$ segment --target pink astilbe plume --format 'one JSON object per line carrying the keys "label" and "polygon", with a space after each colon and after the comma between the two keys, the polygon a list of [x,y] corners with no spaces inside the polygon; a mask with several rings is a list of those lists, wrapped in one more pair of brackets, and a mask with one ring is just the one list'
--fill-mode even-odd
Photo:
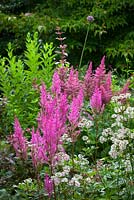
{"label": "pink astilbe plume", "polygon": [[88,69],[86,72],[86,74],[84,78],[83,85],[84,90],[85,94],[85,96],[89,97],[87,98],[91,97],[92,94],[94,90],[94,85],[95,87],[94,83],[94,79],[92,71],[92,62],[90,62]]}
{"label": "pink astilbe plume", "polygon": [[26,139],[23,134],[23,131],[17,118],[15,118],[14,127],[14,133],[11,137],[10,141],[14,148],[16,153],[16,156],[22,158],[20,159],[25,159],[23,160],[27,159],[27,154],[28,144]]}
{"label": "pink astilbe plume", "polygon": [[40,164],[47,163],[48,161],[48,159],[46,155],[46,150],[44,141],[41,135],[40,134],[39,130],[37,129],[36,133],[33,128],[32,133],[31,144],[31,154],[33,165],[36,169]]}
{"label": "pink astilbe plume", "polygon": [[68,119],[70,124],[68,129],[70,136],[72,140],[72,142],[75,142],[77,138],[77,137],[80,133],[80,131],[75,129],[78,127],[80,117],[80,113],[83,105],[84,96],[82,88],[79,92],[80,93],[76,96],[78,97],[74,97],[70,106],[70,111],[68,115]]}
{"label": "pink astilbe plume", "polygon": [[93,95],[91,96],[90,103],[91,108],[95,114],[99,114],[99,113],[103,112],[104,106],[104,104],[102,104],[102,94],[100,89],[96,87],[96,89],[94,91]]}
{"label": "pink astilbe plume", "polygon": [[102,104],[106,104],[110,102],[112,95],[112,88],[111,90],[112,84],[111,77],[111,73],[108,73],[105,81],[104,84],[101,85],[100,88],[102,96]]}
{"label": "pink astilbe plume", "polygon": [[[46,94],[46,98],[47,97],[45,101],[45,107],[41,108],[41,110],[38,116],[38,129],[40,130],[42,137],[43,142],[44,144],[45,150],[47,157],[46,162],[50,164],[48,165],[54,165],[55,161],[55,156],[57,153],[59,149],[58,148],[59,145],[61,145],[61,137],[66,131],[66,127],[65,123],[67,118],[68,106],[66,95],[62,94],[59,95],[54,97],[54,98]],[[41,89],[42,90],[44,90],[42,86]],[[41,92],[42,95],[42,91]]]}
{"label": "pink astilbe plume", "polygon": [[47,98],[47,93],[45,84],[43,83],[40,90],[40,104],[43,108],[44,107],[46,106]]}
{"label": "pink astilbe plume", "polygon": [[125,93],[129,92],[130,81],[128,80],[120,91],[118,91],[118,94],[127,94]]}
{"label": "pink astilbe plume", "polygon": [[[127,93],[129,93],[130,80],[128,80],[125,84],[122,89],[115,93],[115,95],[122,95],[120,94],[125,95]],[[121,99],[120,102],[125,103],[126,103],[126,98],[125,97]]]}
{"label": "pink astilbe plume", "polygon": [[105,57],[104,55],[101,61],[101,65],[100,63],[99,68],[98,66],[95,72],[94,76],[95,80],[94,78],[95,84],[96,87],[100,87],[101,83],[102,84],[105,79],[106,72],[105,69]]}
{"label": "pink astilbe plume", "polygon": [[60,94],[61,92],[61,84],[62,86],[61,81],[59,75],[57,71],[56,70],[53,76],[52,82],[52,86],[51,89],[54,94]]}
{"label": "pink astilbe plume", "polygon": [[54,187],[53,182],[49,176],[50,175],[46,174],[44,180],[44,188],[46,191],[49,197],[50,198],[54,190]]}
{"label": "pink astilbe plume", "polygon": [[79,118],[80,117],[80,113],[83,103],[84,98],[83,91],[82,89],[81,89],[78,95],[76,96],[78,97],[74,97],[70,106],[70,111],[68,117],[70,124],[71,124],[75,127],[77,127]]}
{"label": "pink astilbe plume", "polygon": [[78,77],[78,71],[77,71],[72,68],[71,68],[68,79],[67,80],[64,84],[64,90],[67,95],[67,96],[71,96],[73,98],[75,96],[77,96],[81,87],[81,83]]}

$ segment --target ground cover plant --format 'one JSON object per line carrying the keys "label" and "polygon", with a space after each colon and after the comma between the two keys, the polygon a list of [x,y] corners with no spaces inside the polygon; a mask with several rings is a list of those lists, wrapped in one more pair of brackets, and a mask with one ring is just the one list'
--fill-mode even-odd
{"label": "ground cover plant", "polygon": [[[106,56],[103,56],[99,65],[94,71],[92,62],[90,62],[88,68],[82,71],[73,68],[67,61],[66,46],[59,27],[58,26],[56,31],[58,39],[61,43],[59,49],[56,53],[60,56],[59,62],[56,62],[57,67],[50,75],[52,82],[47,82],[43,69],[39,70],[38,66],[44,66],[48,69],[52,69],[53,58],[51,45],[46,44],[46,53],[43,49],[39,54],[36,41],[36,33],[33,40],[28,34],[27,43],[27,49],[25,55],[25,63],[18,61],[16,65],[15,59],[9,45],[9,59],[7,65],[3,57],[1,70],[3,73],[1,77],[5,76],[7,81],[4,86],[4,77],[1,82],[1,88],[6,98],[4,108],[8,114],[14,116],[14,131],[1,141],[1,160],[0,199],[49,199],[60,200],[65,199],[80,200],[97,199],[99,200],[134,199],[134,150],[133,146],[134,132],[134,98],[133,94],[134,78],[130,77],[123,86],[116,85],[117,80],[111,71],[107,71],[105,64]],[[27,85],[29,94],[31,94],[29,102],[24,101],[23,108],[21,105],[26,97],[22,98],[20,103],[12,105],[20,109],[15,114],[13,110],[6,109],[19,97],[17,91],[22,95]],[[33,114],[30,121],[28,117],[32,110],[36,111],[37,115]],[[25,80],[28,85],[19,84],[17,80]],[[32,89],[34,77],[37,77],[34,87],[35,91]],[[25,70],[17,70],[17,68],[24,65]],[[22,121],[27,117],[28,128],[25,124],[25,121]],[[23,109],[26,109],[26,114],[23,113]],[[35,99],[37,104],[32,104]],[[19,74],[21,71],[21,78],[19,79]],[[33,109],[27,109],[32,105]],[[37,102],[38,96],[40,100]],[[49,57],[49,51],[51,52]],[[23,90],[20,90],[21,86]]]}

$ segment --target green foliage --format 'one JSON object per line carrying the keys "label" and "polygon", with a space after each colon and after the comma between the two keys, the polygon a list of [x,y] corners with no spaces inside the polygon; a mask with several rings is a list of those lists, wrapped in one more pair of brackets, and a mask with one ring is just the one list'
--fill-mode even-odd
{"label": "green foliage", "polygon": [[54,48],[52,43],[49,44],[47,43],[43,45],[42,50],[40,47],[38,41],[38,34],[36,33],[32,36],[28,33],[26,41],[26,48],[23,59],[20,59],[13,55],[13,48],[9,42],[7,53],[8,53],[8,57],[1,58],[0,67],[0,89],[2,94],[2,98],[1,102],[5,101],[5,102],[2,108],[2,114],[1,125],[6,130],[2,130],[8,134],[11,130],[11,125],[14,119],[14,116],[20,116],[20,121],[24,123],[25,128],[29,126],[34,124],[34,120],[38,112],[39,88],[40,84],[43,80],[48,88],[51,84],[52,73],[53,75],[54,59],[55,55],[53,54]]}

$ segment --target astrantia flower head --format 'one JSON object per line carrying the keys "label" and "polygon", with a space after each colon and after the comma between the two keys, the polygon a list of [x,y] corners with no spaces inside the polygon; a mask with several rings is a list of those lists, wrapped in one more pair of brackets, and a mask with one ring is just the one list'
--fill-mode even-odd
{"label": "astrantia flower head", "polygon": [[91,22],[94,21],[94,17],[92,16],[88,16],[87,19],[87,21]]}

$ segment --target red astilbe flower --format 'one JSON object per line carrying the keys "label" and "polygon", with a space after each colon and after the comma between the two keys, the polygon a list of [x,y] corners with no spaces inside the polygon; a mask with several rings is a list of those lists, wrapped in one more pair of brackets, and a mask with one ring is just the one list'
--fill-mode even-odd
{"label": "red astilbe flower", "polygon": [[90,104],[91,108],[93,112],[93,113],[98,114],[102,112],[103,112],[104,108],[104,104],[102,102],[102,94],[100,89],[96,87],[96,88],[92,96],[91,95]]}
{"label": "red astilbe flower", "polygon": [[18,119],[16,118],[15,117],[14,126],[14,134],[11,136],[10,141],[14,148],[16,153],[16,156],[21,158],[22,159],[26,160],[27,159],[27,155],[28,143],[26,138],[24,137],[22,128],[21,127]]}
{"label": "red astilbe flower", "polygon": [[48,194],[49,198],[50,198],[54,190],[54,186],[53,182],[49,176],[50,175],[46,174],[44,180],[44,188]]}

